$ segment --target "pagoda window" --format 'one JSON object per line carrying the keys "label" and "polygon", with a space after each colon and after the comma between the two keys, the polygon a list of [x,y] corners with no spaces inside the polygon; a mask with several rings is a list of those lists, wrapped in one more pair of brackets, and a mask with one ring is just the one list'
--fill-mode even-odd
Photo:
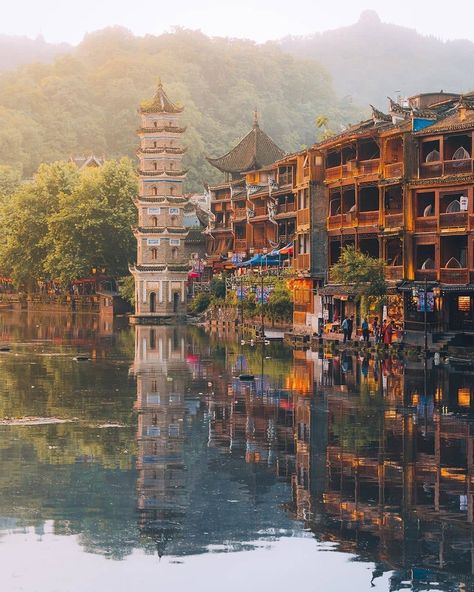
{"label": "pagoda window", "polygon": [[157,122],[155,119],[154,123],[154,127],[157,128],[158,127]]}
{"label": "pagoda window", "polygon": [[158,225],[158,218],[155,216],[153,216],[152,219],[152,226],[157,227]]}
{"label": "pagoda window", "polygon": [[175,260],[177,259],[178,255],[178,249],[175,247],[174,246],[171,250],[172,259]]}
{"label": "pagoda window", "polygon": [[403,244],[399,237],[387,240],[386,247],[386,264],[389,266],[401,266],[403,263]]}
{"label": "pagoda window", "polygon": [[155,248],[152,248],[151,251],[151,256],[152,260],[157,260],[158,252],[159,251]]}
{"label": "pagoda window", "polygon": [[427,163],[439,161],[441,156],[440,155],[440,140],[433,140],[431,141],[427,141],[422,143],[421,148],[421,162]]}
{"label": "pagoda window", "polygon": [[431,270],[435,269],[435,244],[426,244],[424,245],[417,245],[416,250],[416,269],[425,270]]}
{"label": "pagoda window", "polygon": [[376,141],[371,139],[370,140],[364,141],[359,142],[358,147],[358,159],[362,161],[371,160],[380,158],[380,148]]}
{"label": "pagoda window", "polygon": [[368,238],[359,238],[359,248],[360,252],[377,259],[379,258],[380,250],[379,239],[375,237],[376,238],[372,237]]}
{"label": "pagoda window", "polygon": [[472,149],[472,138],[470,134],[456,134],[458,135],[446,136],[444,140],[444,154],[445,160],[467,160],[471,159]]}
{"label": "pagoda window", "polygon": [[155,140],[153,143],[153,147],[156,148],[157,148],[157,143]]}
{"label": "pagoda window", "polygon": [[359,193],[359,212],[371,212],[379,210],[379,191],[377,186],[366,186],[360,188]]}
{"label": "pagoda window", "polygon": [[435,215],[435,192],[425,192],[423,193],[418,193],[416,196],[416,217],[429,217]]}
{"label": "pagoda window", "polygon": [[447,269],[458,269],[467,267],[467,236],[455,235],[457,236],[451,236],[441,237],[440,246],[440,258],[441,267]]}
{"label": "pagoda window", "polygon": [[174,163],[172,162],[170,162],[169,167],[170,165],[170,170],[173,170],[174,166]]}
{"label": "pagoda window", "polygon": [[331,168],[336,167],[341,165],[341,152],[339,151],[332,151],[327,154],[326,159],[326,168]]}
{"label": "pagoda window", "polygon": [[347,189],[343,191],[342,202],[342,213],[345,214],[352,213],[356,210],[355,197],[355,190],[353,187]]}
{"label": "pagoda window", "polygon": [[158,193],[158,191],[156,186],[155,186],[153,187],[152,188],[152,193],[155,197]]}
{"label": "pagoda window", "polygon": [[175,187],[174,186],[170,186],[170,195],[173,195],[175,190]]}
{"label": "pagoda window", "polygon": [[461,210],[461,205],[459,200],[455,199],[448,204],[448,205],[446,209],[446,213],[453,213],[460,212]]}
{"label": "pagoda window", "polygon": [[335,216],[341,214],[341,194],[338,190],[338,192],[335,192],[331,193],[330,197],[329,214],[331,216]]}
{"label": "pagoda window", "polygon": [[153,163],[153,167],[156,172],[157,169],[157,163],[155,160]]}
{"label": "pagoda window", "polygon": [[395,185],[386,188],[384,194],[384,207],[387,214],[391,214],[398,213],[402,212],[403,208],[403,198],[402,189],[401,185]]}

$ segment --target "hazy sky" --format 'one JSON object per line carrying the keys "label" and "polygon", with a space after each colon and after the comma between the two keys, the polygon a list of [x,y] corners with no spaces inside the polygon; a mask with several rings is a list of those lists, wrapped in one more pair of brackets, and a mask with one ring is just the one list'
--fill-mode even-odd
{"label": "hazy sky", "polygon": [[375,9],[383,21],[415,28],[420,32],[444,39],[468,38],[474,41],[474,30],[472,26],[474,14],[474,0],[456,0],[451,11],[431,1],[394,0],[342,0],[338,1],[304,0],[129,0],[0,0],[0,32],[35,37],[40,34],[48,41],[78,43],[86,32],[117,24],[125,26],[137,34],[158,34],[177,25],[188,28],[199,29],[210,35],[250,38],[259,41],[277,38],[290,34],[308,34],[354,23],[364,9]]}

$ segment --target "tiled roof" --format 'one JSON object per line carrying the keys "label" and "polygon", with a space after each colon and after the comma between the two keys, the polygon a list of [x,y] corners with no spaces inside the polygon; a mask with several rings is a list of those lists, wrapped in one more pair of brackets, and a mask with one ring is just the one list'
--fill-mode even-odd
{"label": "tiled roof", "polygon": [[149,112],[150,113],[156,112],[167,113],[180,113],[183,111],[183,107],[179,107],[172,103],[166,94],[160,81],[154,96],[152,100],[148,101],[144,101],[141,106],[141,111],[145,113]]}
{"label": "tiled roof", "polygon": [[459,108],[450,111],[444,118],[416,133],[417,136],[430,135],[443,132],[455,131],[474,128],[474,104],[469,108],[466,101],[466,104],[460,103],[460,107],[466,108],[465,115],[462,120]]}
{"label": "tiled roof", "polygon": [[251,131],[231,150],[223,156],[216,158],[207,158],[208,162],[221,171],[228,173],[239,173],[259,169],[280,159],[286,154],[260,127],[256,121]]}

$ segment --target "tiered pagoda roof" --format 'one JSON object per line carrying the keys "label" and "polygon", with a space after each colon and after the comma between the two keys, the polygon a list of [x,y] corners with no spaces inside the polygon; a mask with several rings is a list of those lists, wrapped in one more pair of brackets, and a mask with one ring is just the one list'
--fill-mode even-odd
{"label": "tiered pagoda roof", "polygon": [[164,90],[161,81],[159,81],[157,89],[152,100],[142,102],[140,109],[142,113],[167,113],[171,114],[176,113],[181,113],[184,108],[176,105],[169,99]]}
{"label": "tiered pagoda roof", "polygon": [[257,118],[255,117],[253,128],[232,150],[220,157],[214,158],[207,157],[208,162],[220,171],[234,175],[245,172],[258,169],[275,162],[283,157],[285,153],[259,126]]}

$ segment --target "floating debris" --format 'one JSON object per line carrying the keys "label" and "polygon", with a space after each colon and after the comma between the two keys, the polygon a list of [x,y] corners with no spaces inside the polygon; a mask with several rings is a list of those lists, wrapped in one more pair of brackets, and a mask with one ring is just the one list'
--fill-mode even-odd
{"label": "floating debris", "polygon": [[1,347],[0,345],[0,352],[10,352],[11,350],[10,346],[6,345],[2,345]]}
{"label": "floating debris", "polygon": [[32,426],[43,425],[58,424],[69,423],[73,421],[72,419],[65,419],[53,417],[23,417],[21,418],[4,418],[0,419],[0,425],[19,426]]}
{"label": "floating debris", "polygon": [[123,424],[119,423],[115,423],[109,422],[111,423],[106,423],[100,424],[96,427],[100,429],[113,428],[122,428],[127,427]]}
{"label": "floating debris", "polygon": [[89,356],[85,355],[78,355],[73,358],[76,361],[88,361],[90,359]]}

